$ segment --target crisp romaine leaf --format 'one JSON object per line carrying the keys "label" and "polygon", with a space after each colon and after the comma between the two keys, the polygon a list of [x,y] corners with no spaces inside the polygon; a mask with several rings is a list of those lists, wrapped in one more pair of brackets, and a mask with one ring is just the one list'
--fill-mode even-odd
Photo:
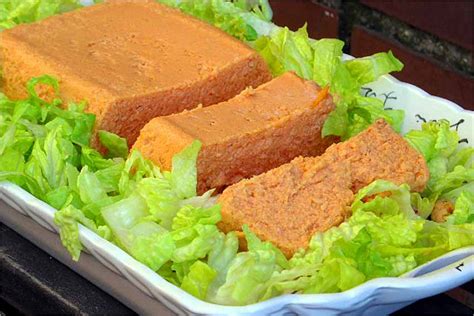
{"label": "crisp romaine leaf", "polygon": [[312,284],[312,278],[321,266],[319,265],[313,265],[309,264],[291,268],[278,272],[274,272],[272,276],[265,285],[266,290],[260,300],[262,301],[279,295],[301,293]]}
{"label": "crisp romaine leaf", "polygon": [[215,225],[207,225],[197,224],[190,227],[182,228],[171,232],[176,245],[176,249],[173,254],[172,259],[175,263],[179,263],[204,258],[210,251],[219,239],[220,235],[219,231]]}
{"label": "crisp romaine leaf", "polygon": [[100,130],[98,134],[99,139],[102,145],[106,147],[108,151],[108,155],[111,157],[116,157],[127,158],[129,150],[126,139],[108,131]]}
{"label": "crisp romaine leaf", "polygon": [[210,267],[210,266],[203,262],[198,260],[190,268],[189,273],[185,276],[181,285],[181,288],[196,297],[200,299],[206,299],[209,286],[215,277],[217,272]]}
{"label": "crisp romaine leaf", "polygon": [[170,229],[172,224],[173,220],[180,208],[180,200],[172,188],[170,180],[164,177],[157,177],[155,178],[146,178],[140,181],[137,187],[137,191],[146,202],[150,212],[156,220],[165,228]]}
{"label": "crisp romaine leaf", "polygon": [[313,75],[312,79],[319,85],[322,87],[326,86],[330,84],[335,73],[336,69],[340,62],[343,54],[342,49],[344,45],[343,41],[336,39],[320,39],[320,40],[312,42],[311,45],[314,50]]}
{"label": "crisp romaine leaf", "polygon": [[442,194],[444,193],[460,187],[469,183],[474,182],[474,168],[466,168],[462,166],[456,166],[453,170],[447,173],[435,183],[433,183],[431,187],[427,188],[432,192],[438,194]]}
{"label": "crisp romaine leaf", "polygon": [[114,165],[114,161],[113,160],[104,158],[99,152],[94,149],[87,147],[82,147],[81,150],[80,164],[83,166],[87,166],[89,167],[91,171],[96,171],[102,169],[108,168]]}
{"label": "crisp romaine leaf", "polygon": [[79,259],[80,253],[83,248],[79,238],[78,222],[83,225],[99,234],[104,238],[108,239],[110,235],[108,228],[104,227],[98,228],[94,222],[86,217],[82,212],[71,205],[61,210],[55,212],[54,222],[60,229],[60,236],[63,244],[72,256],[73,260],[77,261]]}
{"label": "crisp romaine leaf", "polygon": [[145,201],[138,195],[132,195],[102,209],[101,213],[105,221],[117,238],[125,248],[130,248],[132,245],[132,240],[130,240],[129,230],[139,223],[143,219],[149,215]]}
{"label": "crisp romaine leaf", "polygon": [[303,293],[320,293],[337,292],[346,290],[356,286],[364,282],[366,278],[356,267],[356,265],[353,261],[349,259],[338,258],[329,260],[324,264],[315,276],[311,286],[305,289]]}
{"label": "crisp romaine leaf", "polygon": [[255,1],[253,5],[249,5],[247,2],[239,1],[213,0],[204,0],[200,1],[186,0],[157,0],[160,2],[179,9],[184,12],[207,22],[219,28],[237,38],[243,40],[251,41],[257,39],[257,32],[247,20],[252,20],[267,21],[271,20],[272,12],[267,0],[263,0]]}
{"label": "crisp romaine leaf", "polygon": [[268,251],[273,252],[276,262],[279,266],[284,268],[288,267],[288,263],[286,258],[281,251],[270,242],[263,242],[249,229],[248,225],[243,225],[243,231],[245,235],[247,242],[247,246],[250,251]]}
{"label": "crisp romaine leaf", "polygon": [[458,145],[459,135],[454,131],[450,130],[450,125],[448,121],[444,120],[434,122],[424,123],[421,130],[412,130],[405,135],[405,139],[416,149],[421,153],[422,153],[426,160],[428,162],[437,157],[448,157],[455,152]]}
{"label": "crisp romaine leaf", "polygon": [[175,155],[172,159],[171,182],[173,190],[180,199],[190,198],[196,196],[197,176],[196,159],[197,161],[198,154],[202,146],[200,141],[195,140],[192,144],[188,146],[179,153]]}
{"label": "crisp romaine leaf", "polygon": [[448,216],[446,222],[452,224],[463,224],[467,223],[472,224],[474,223],[474,194],[468,191],[463,191],[460,195],[456,200],[455,208],[452,215]]}
{"label": "crisp romaine leaf", "polygon": [[149,221],[145,221],[139,223],[131,228],[129,232],[132,244],[128,250],[129,250],[132,256],[149,267],[153,270],[156,271],[165,263],[170,259],[175,249],[175,245],[172,237],[170,233],[156,223]]}
{"label": "crisp romaine leaf", "polygon": [[122,173],[124,166],[124,161],[118,161],[109,167],[95,171],[95,175],[101,184],[102,188],[108,193],[118,192],[119,188],[118,186]]}
{"label": "crisp romaine leaf", "polygon": [[138,260],[156,271],[165,263],[170,259],[175,249],[175,245],[169,232],[163,227],[152,221],[148,220],[149,215],[145,201],[138,195],[132,195],[129,197],[121,200],[111,205],[102,208],[102,215],[106,223],[111,229],[114,235],[121,245],[133,256]]}
{"label": "crisp romaine leaf", "polygon": [[323,126],[322,132],[322,136],[325,137],[331,135],[337,135],[341,136],[345,134],[349,125],[349,116],[347,111],[348,105],[341,101],[336,107],[328,116]]}
{"label": "crisp romaine leaf", "polygon": [[12,145],[14,141],[14,138],[16,129],[16,125],[15,124],[11,124],[6,130],[0,138],[0,155],[1,155],[5,152],[6,148]]}
{"label": "crisp romaine leaf", "polygon": [[280,261],[286,262],[286,258],[280,258],[281,252],[268,242],[262,242],[244,225],[243,230],[245,234],[250,251],[238,253],[232,261],[228,264],[226,278],[224,284],[218,288],[215,294],[209,293],[208,299],[212,302],[220,304],[233,305],[239,305],[250,304],[259,301],[266,291],[266,283],[270,279],[274,272],[279,272],[283,268],[277,263]]}
{"label": "crisp romaine leaf", "polygon": [[445,120],[424,123],[421,130],[412,130],[405,135],[405,139],[425,157],[430,173],[430,178],[426,190],[421,194],[413,194],[413,202],[419,213],[422,217],[426,218],[431,214],[438,199],[442,199],[455,204],[458,197],[464,192],[470,192],[474,191],[474,168],[473,164],[474,152],[473,148],[466,148],[460,149],[458,143],[459,137],[456,131],[450,129],[450,123]]}
{"label": "crisp romaine leaf", "polygon": [[210,225],[217,224],[221,220],[220,205],[215,205],[209,208],[204,208],[196,207],[189,205],[184,205],[176,215],[173,220],[172,227],[173,230],[178,230],[184,228],[191,227],[197,224],[206,225]]}
{"label": "crisp romaine leaf", "polygon": [[[19,175],[23,173],[25,166],[24,156],[19,152],[13,148],[9,147],[0,155],[0,172],[12,172]],[[19,185],[23,185],[24,181],[21,176],[12,176],[7,179]]]}
{"label": "crisp romaine leaf", "polygon": [[189,274],[191,266],[197,260],[188,260],[190,261],[177,262],[173,262],[171,266],[172,272],[173,270],[175,280],[176,280],[178,285],[181,285],[185,277]]}
{"label": "crisp romaine leaf", "polygon": [[[401,213],[410,218],[416,218],[411,204],[411,198],[409,188],[406,184],[399,186],[385,180],[376,180],[367,186],[359,190],[357,194],[355,195],[353,204],[351,206],[353,213],[360,211],[367,211],[372,212],[378,215],[393,215]],[[365,198],[373,196],[383,193],[390,195],[387,197],[376,196],[372,201],[366,202],[361,201]],[[391,199],[391,203],[387,201]]]}
{"label": "crisp romaine leaf", "polygon": [[463,166],[466,168],[472,168],[474,163],[474,148],[472,147],[467,147],[456,151],[456,152],[448,157],[448,167],[447,165],[448,170],[452,170],[457,166]]}
{"label": "crisp romaine leaf", "polygon": [[210,251],[208,255],[208,265],[216,272],[216,276],[213,280],[211,284],[209,285],[208,294],[210,297],[214,297],[218,289],[225,283],[226,277],[230,264],[234,259],[237,254],[239,245],[237,234],[234,232],[230,232],[224,237],[222,236],[216,240],[214,246]]}
{"label": "crisp romaine leaf", "polygon": [[162,178],[162,175],[159,168],[143,157],[140,152],[136,150],[132,150],[128,158],[125,163],[118,185],[120,194],[127,196],[131,194],[135,190],[138,183],[143,179],[148,177],[153,178],[153,177]]}
{"label": "crisp romaine leaf", "polygon": [[416,214],[425,219],[429,217],[433,209],[434,205],[436,201],[432,199],[430,199],[426,197],[422,197],[420,193],[416,192],[415,193],[411,193],[411,203],[413,207],[416,212]]}
{"label": "crisp romaine leaf", "polygon": [[74,196],[70,188],[66,186],[62,186],[46,193],[45,197],[45,201],[52,206],[57,209],[61,209],[72,203]]}
{"label": "crisp romaine leaf", "polygon": [[450,201],[454,203],[461,194],[464,193],[468,192],[469,193],[474,194],[474,182],[472,181],[461,185],[461,186],[454,188],[455,189],[445,191],[440,197],[441,198]]}
{"label": "crisp romaine leaf", "polygon": [[403,68],[403,64],[395,57],[391,51],[387,53],[377,53],[371,56],[350,60],[346,62],[347,68],[352,76],[362,85],[375,81],[381,76],[395,71],[401,71]]}
{"label": "crisp romaine leaf", "polygon": [[81,7],[81,1],[77,0],[8,0],[0,2],[0,30],[11,28],[19,24],[38,21],[55,14],[64,12]]}
{"label": "crisp romaine leaf", "polygon": [[[209,196],[207,195],[202,198],[196,198],[197,174],[196,160],[201,146],[200,141],[194,141],[191,145],[187,147],[182,151],[174,156],[172,160],[172,168],[171,172],[160,173],[159,171],[154,171],[152,165],[142,162],[141,163],[148,171],[144,172],[155,177],[150,177],[140,180],[136,185],[137,191],[143,198],[147,202],[150,212],[161,225],[167,229],[171,229],[172,222],[177,213],[183,205],[194,203],[209,201]],[[126,163],[125,172],[126,170],[129,158]],[[137,170],[143,169],[143,167],[138,167]]]}
{"label": "crisp romaine leaf", "polygon": [[[331,77],[327,78],[329,81],[330,88],[330,92],[334,94],[336,99],[336,103],[339,103],[341,99],[350,106],[359,95],[360,86],[356,80],[352,76],[348,70],[346,65],[340,59],[334,67],[334,72]],[[314,57],[317,58],[317,56]]]}
{"label": "crisp romaine leaf", "polygon": [[81,171],[77,179],[77,188],[78,188],[81,200],[86,204],[93,203],[100,200],[107,198],[107,194],[105,189],[100,181],[95,174],[90,171],[86,165]]}

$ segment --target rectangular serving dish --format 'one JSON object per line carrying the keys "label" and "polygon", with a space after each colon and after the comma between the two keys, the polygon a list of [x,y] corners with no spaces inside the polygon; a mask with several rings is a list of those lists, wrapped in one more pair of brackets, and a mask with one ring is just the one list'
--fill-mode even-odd
{"label": "rectangular serving dish", "polygon": [[[285,295],[255,304],[237,307],[216,305],[199,300],[165,280],[153,271],[133,258],[117,246],[103,239],[85,227],[80,226],[80,238],[87,251],[109,269],[126,279],[147,295],[159,301],[172,311],[179,314],[266,314],[283,315],[287,313],[308,314],[317,312],[328,315],[339,314],[385,314],[403,307],[417,300],[443,292],[474,279],[474,246],[458,249],[421,266],[398,278],[380,278],[372,280],[345,292],[332,294],[305,294]],[[422,122],[431,120],[448,119],[461,136],[461,145],[466,146],[474,142],[474,112],[465,110],[450,101],[430,95],[415,86],[401,82],[391,76],[384,76],[378,81],[363,88],[362,94],[382,98],[387,108],[405,109],[406,117],[403,127],[403,132],[419,127]],[[55,209],[14,184],[3,182],[0,186],[0,198],[21,214],[29,217],[48,230],[57,234],[58,230],[53,221]],[[458,268],[463,262],[463,269]]]}

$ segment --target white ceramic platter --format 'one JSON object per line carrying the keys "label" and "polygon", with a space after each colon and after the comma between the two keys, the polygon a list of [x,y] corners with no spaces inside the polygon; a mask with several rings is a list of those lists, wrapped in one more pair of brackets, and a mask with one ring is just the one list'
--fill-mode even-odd
{"label": "white ceramic platter", "polygon": [[[153,271],[133,258],[118,247],[100,237],[85,227],[80,226],[80,238],[87,251],[107,267],[131,282],[146,294],[162,303],[177,314],[260,314],[283,315],[287,313],[312,314],[316,312],[327,315],[340,314],[387,314],[417,300],[443,292],[474,279],[474,246],[456,250],[432,261],[398,278],[381,278],[372,280],[345,292],[333,294],[284,295],[261,303],[239,307],[222,306],[208,303],[197,299],[165,280]],[[365,87],[361,93],[382,98],[387,108],[404,109],[406,114],[403,131],[418,128],[423,121],[436,120],[444,118],[453,123],[452,128],[457,130],[461,136],[463,145],[470,145],[474,143],[474,112],[465,110],[450,101],[430,95],[415,86],[401,82],[390,76],[385,76],[378,81]],[[20,213],[30,217],[43,227],[54,232],[58,231],[53,221],[55,209],[13,184],[4,182],[0,186],[0,198]]]}

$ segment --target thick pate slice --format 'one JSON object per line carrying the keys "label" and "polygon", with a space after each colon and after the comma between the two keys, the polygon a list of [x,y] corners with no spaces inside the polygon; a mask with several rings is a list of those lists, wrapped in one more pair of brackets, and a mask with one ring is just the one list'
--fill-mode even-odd
{"label": "thick pate slice", "polygon": [[422,191],[429,178],[428,168],[423,157],[414,149],[384,121],[377,121],[365,131],[345,142],[332,145],[320,157],[297,158],[289,163],[250,179],[244,180],[227,188],[217,201],[222,207],[222,221],[218,226],[224,231],[241,231],[243,224],[248,224],[251,230],[264,240],[270,241],[282,250],[286,256],[291,257],[299,248],[306,248],[311,237],[318,231],[322,232],[341,223],[348,214],[353,198],[353,194],[363,187],[378,179],[384,179],[399,184],[407,183],[415,191]]}
{"label": "thick pate slice", "polygon": [[321,154],[335,139],[331,137],[322,139],[321,130],[327,115],[335,108],[332,99],[313,82],[303,80],[293,73],[287,73],[255,89],[248,89],[231,100],[211,106],[164,117],[155,118],[143,128],[135,145],[144,155],[166,169],[170,168],[173,155],[188,145],[195,139],[199,139],[203,145],[198,157],[197,167],[198,173],[198,189],[200,193],[212,188],[220,189],[241,180],[261,173],[288,162],[298,156],[313,156]]}
{"label": "thick pate slice", "polygon": [[[47,74],[55,76],[61,80],[61,97],[67,101],[87,100],[88,104],[87,110],[97,115],[97,128],[111,131],[127,138],[130,144],[134,142],[141,128],[153,117],[174,113],[197,106],[214,104],[231,98],[249,86],[255,87],[271,79],[271,75],[263,59],[249,47],[214,27],[166,6],[155,3],[136,3],[117,2],[100,4],[52,17],[38,23],[26,24],[1,33],[2,41],[4,91],[11,98],[18,99],[26,96],[25,84],[31,77]],[[52,92],[47,90],[42,92],[43,96]]]}

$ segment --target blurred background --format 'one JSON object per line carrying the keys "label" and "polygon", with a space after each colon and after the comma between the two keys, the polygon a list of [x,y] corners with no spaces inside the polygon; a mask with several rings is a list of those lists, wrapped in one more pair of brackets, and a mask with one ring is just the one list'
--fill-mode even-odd
{"label": "blurred background", "polygon": [[335,0],[270,0],[274,13],[274,23],[281,25],[286,25],[295,30],[302,26],[306,20],[309,34],[312,38],[338,37],[346,42],[345,53],[358,57],[369,55],[381,51],[391,50],[405,65],[404,70],[394,75],[399,79],[417,85],[431,94],[447,98],[467,109],[474,110],[474,78],[473,55],[474,46],[473,33],[473,15],[474,1],[415,1],[363,0],[357,1]]}

